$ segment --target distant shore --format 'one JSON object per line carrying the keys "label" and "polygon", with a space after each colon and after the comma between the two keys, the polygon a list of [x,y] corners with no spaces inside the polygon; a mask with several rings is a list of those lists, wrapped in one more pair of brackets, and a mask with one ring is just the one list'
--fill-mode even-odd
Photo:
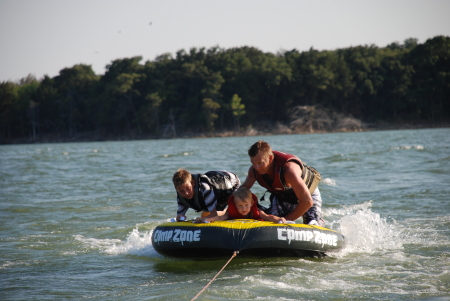
{"label": "distant shore", "polygon": [[435,128],[449,128],[450,124],[437,123],[435,124],[394,124],[383,123],[379,124],[367,124],[357,129],[322,130],[292,130],[286,127],[275,127],[270,130],[266,128],[250,128],[239,131],[217,131],[213,133],[198,133],[188,132],[177,135],[148,135],[150,136],[127,135],[111,137],[105,137],[97,133],[84,133],[75,135],[71,137],[52,135],[44,135],[35,139],[31,137],[11,139],[10,141],[0,141],[1,145],[16,144],[30,144],[53,143],[86,142],[115,141],[151,140],[168,139],[212,138],[217,137],[234,137],[257,136],[285,135],[304,134],[333,133],[356,132],[394,130],[401,130]]}

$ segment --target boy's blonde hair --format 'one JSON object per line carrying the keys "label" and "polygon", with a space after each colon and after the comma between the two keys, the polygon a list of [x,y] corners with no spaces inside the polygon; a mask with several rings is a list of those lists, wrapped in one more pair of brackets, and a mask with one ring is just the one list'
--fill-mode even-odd
{"label": "boy's blonde hair", "polygon": [[177,170],[173,176],[172,180],[175,187],[178,187],[179,185],[183,185],[192,182],[192,176],[190,172],[185,169],[181,168]]}
{"label": "boy's blonde hair", "polygon": [[252,194],[250,190],[243,186],[242,186],[237,189],[237,190],[233,192],[234,199],[238,198],[242,201],[249,202],[253,201],[253,199]]}

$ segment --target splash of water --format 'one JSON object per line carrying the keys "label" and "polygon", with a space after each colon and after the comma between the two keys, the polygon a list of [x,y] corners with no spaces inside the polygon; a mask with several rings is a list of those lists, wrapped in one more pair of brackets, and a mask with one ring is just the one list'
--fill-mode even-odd
{"label": "splash of water", "polygon": [[75,239],[83,243],[87,247],[91,249],[97,249],[101,250],[106,253],[112,255],[127,254],[141,256],[146,256],[153,257],[158,256],[152,245],[151,239],[153,230],[140,232],[137,227],[127,236],[126,241],[122,241],[118,239],[106,239],[86,238],[81,235],[75,235]]}
{"label": "splash of water", "polygon": [[403,241],[402,234],[404,230],[401,226],[394,221],[388,221],[377,213],[371,212],[372,200],[361,204],[357,204],[350,206],[344,206],[339,209],[335,209],[324,211],[325,216],[333,216],[338,219],[330,224],[345,236],[346,242],[346,248],[340,252],[341,257],[351,253],[367,253],[371,254],[377,252],[391,250],[403,250]]}
{"label": "splash of water", "polygon": [[87,248],[92,249],[101,249],[122,241],[115,239],[105,239],[87,238],[82,235],[74,235],[75,240],[82,242]]}
{"label": "splash of water", "polygon": [[151,239],[153,230],[141,232],[139,232],[137,226],[128,236],[125,242],[115,243],[104,250],[106,253],[114,255],[121,254],[128,254],[140,256],[153,256],[157,254],[152,245]]}
{"label": "splash of water", "polygon": [[336,186],[336,180],[335,180],[331,178],[325,178],[320,181],[323,184],[330,186]]}

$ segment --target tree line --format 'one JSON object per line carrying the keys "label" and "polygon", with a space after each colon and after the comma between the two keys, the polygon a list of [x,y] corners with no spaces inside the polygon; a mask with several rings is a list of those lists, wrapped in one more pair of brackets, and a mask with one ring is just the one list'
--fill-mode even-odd
{"label": "tree line", "polygon": [[90,65],[80,64],[62,70],[53,78],[46,76],[39,80],[30,75],[17,82],[0,82],[0,143],[9,143],[19,139],[35,141],[47,136],[68,139],[89,135],[98,139],[165,137],[181,136],[191,133],[213,133],[230,130],[238,132],[250,127],[272,127],[278,123],[292,128],[297,120],[292,119],[299,107],[318,108],[323,112],[350,116],[366,122],[447,124],[450,120],[450,37],[436,36],[421,44],[414,38],[406,39],[403,44],[396,42],[382,48],[372,45],[366,45],[328,51],[311,50],[302,52],[295,49],[274,54],[266,53],[252,47],[244,47],[225,49],[217,47],[180,50],[174,55],[166,53],[144,63],[141,56],[113,60],[102,75],[95,74]]}

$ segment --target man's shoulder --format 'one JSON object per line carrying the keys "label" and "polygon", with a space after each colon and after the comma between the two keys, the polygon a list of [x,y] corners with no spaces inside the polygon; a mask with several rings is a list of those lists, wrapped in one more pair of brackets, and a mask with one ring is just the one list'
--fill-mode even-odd
{"label": "man's shoulder", "polygon": [[298,162],[294,161],[288,161],[284,166],[284,174],[298,174],[299,170],[301,173],[301,168]]}
{"label": "man's shoulder", "polygon": [[286,166],[296,167],[300,167],[299,162],[298,164],[297,160],[290,160],[286,162],[285,165]]}

